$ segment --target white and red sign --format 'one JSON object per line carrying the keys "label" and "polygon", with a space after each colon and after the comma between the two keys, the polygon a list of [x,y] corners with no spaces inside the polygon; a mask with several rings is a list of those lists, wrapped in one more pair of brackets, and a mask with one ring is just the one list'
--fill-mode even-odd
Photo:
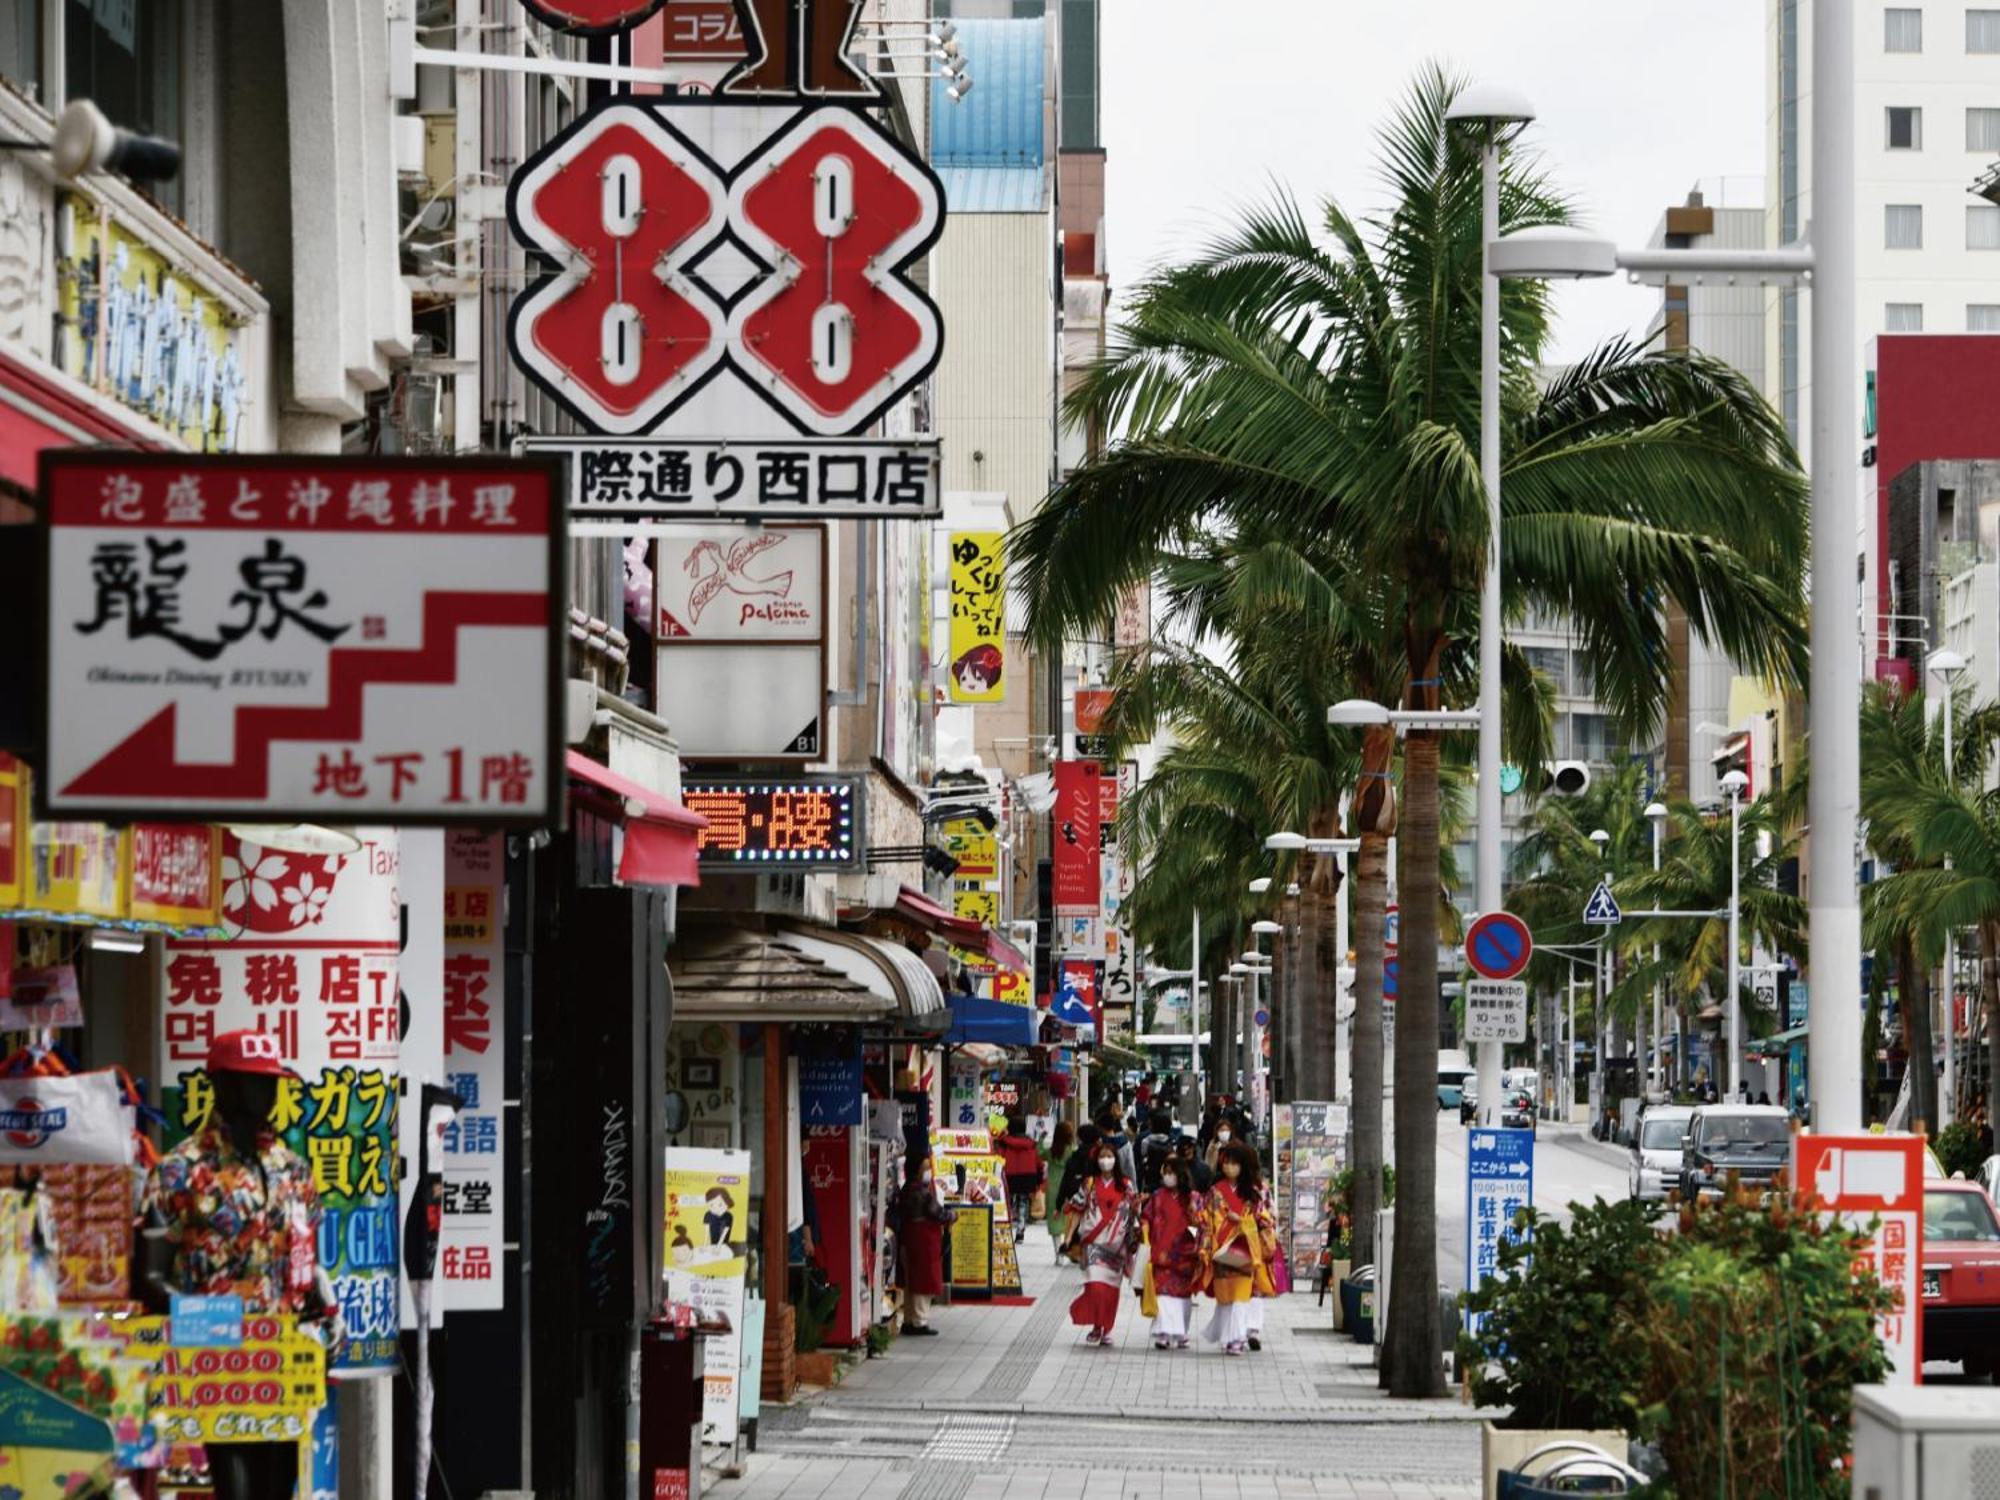
{"label": "white and red sign", "polygon": [[826,106],[783,117],[775,135],[759,135],[765,112],[755,107],[624,96],[598,106],[537,153],[509,184],[509,217],[515,236],[554,268],[518,298],[509,327],[513,356],[533,380],[595,433],[646,434],[713,380],[771,406],[800,433],[834,437],[864,429],[934,368],[942,347],[938,309],[905,273],[942,232],[943,192],[930,167],[860,111]]}
{"label": "white and red sign", "polygon": [[1925,1163],[1921,1136],[1900,1134],[1833,1136],[1800,1133],[1793,1138],[1797,1187],[1869,1241],[1856,1258],[1856,1270],[1869,1269],[1890,1292],[1895,1302],[1878,1320],[1878,1329],[1891,1361],[1890,1383],[1919,1384],[1922,1370],[1922,1247]]}
{"label": "white and red sign", "polygon": [[1062,760],[1055,765],[1055,835],[1052,859],[1052,897],[1055,916],[1097,918],[1100,914],[1101,886],[1100,847],[1101,809],[1100,765],[1094,761]]}
{"label": "white and red sign", "polygon": [[[628,30],[646,20],[661,9],[668,0],[521,0],[526,9],[552,27],[569,33],[588,35],[613,33]],[[732,0],[721,0],[723,9],[733,9]]]}
{"label": "white and red sign", "polygon": [[460,1098],[459,1112],[445,1132],[441,1161],[442,1228],[437,1275],[446,1288],[447,1312],[504,1308],[504,1206],[506,1187],[505,1069],[504,852],[499,836],[455,831],[445,835],[444,1085]]}
{"label": "white and red sign", "polygon": [[41,455],[47,534],[45,753],[35,793],[51,817],[128,820],[134,811],[189,820],[432,823],[465,820],[498,827],[547,825],[559,814],[556,604],[565,520],[552,465],[494,458],[410,461],[332,457],[201,457],[71,450]]}
{"label": "white and red sign", "polygon": [[658,640],[663,646],[679,641],[742,642],[819,642],[825,633],[825,530],[818,526],[749,527],[726,525],[671,527],[656,533],[655,593],[658,612]]}
{"label": "white and red sign", "polygon": [[1512,981],[1525,971],[1533,955],[1532,934],[1526,923],[1511,913],[1495,912],[1479,916],[1467,930],[1464,951],[1468,966],[1480,978],[1493,981]]}

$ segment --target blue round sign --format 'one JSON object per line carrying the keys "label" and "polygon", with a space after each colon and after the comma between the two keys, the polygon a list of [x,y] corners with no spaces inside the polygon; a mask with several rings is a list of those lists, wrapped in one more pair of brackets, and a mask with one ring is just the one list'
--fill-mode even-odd
{"label": "blue round sign", "polygon": [[1270,1021],[1270,1014],[1268,1010],[1260,1007],[1253,1013],[1254,1024],[1260,1028],[1268,1027]]}
{"label": "blue round sign", "polygon": [[1469,967],[1480,977],[1498,982],[1516,979],[1527,967],[1533,952],[1532,936],[1525,922],[1510,913],[1496,912],[1481,916],[1468,928],[1464,950]]}

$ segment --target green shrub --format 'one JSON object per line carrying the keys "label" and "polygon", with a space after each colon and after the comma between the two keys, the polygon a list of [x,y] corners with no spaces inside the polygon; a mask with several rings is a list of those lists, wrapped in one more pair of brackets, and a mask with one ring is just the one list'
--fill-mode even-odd
{"label": "green shrub", "polygon": [[1459,1335],[1458,1368],[1469,1373],[1473,1396],[1479,1404],[1513,1408],[1500,1425],[1521,1428],[1630,1429],[1634,1414],[1630,1396],[1640,1379],[1635,1348],[1617,1334],[1662,1248],[1646,1207],[1635,1202],[1606,1203],[1601,1199],[1589,1206],[1576,1205],[1568,1226],[1528,1208],[1515,1221],[1531,1230],[1532,1239],[1500,1244],[1499,1272],[1461,1300],[1478,1322],[1477,1331]]}
{"label": "green shrub", "polygon": [[1945,1127],[1936,1138],[1933,1147],[1947,1175],[1963,1173],[1968,1178],[1975,1177],[1983,1163],[1978,1135],[1970,1124],[1960,1121]]}

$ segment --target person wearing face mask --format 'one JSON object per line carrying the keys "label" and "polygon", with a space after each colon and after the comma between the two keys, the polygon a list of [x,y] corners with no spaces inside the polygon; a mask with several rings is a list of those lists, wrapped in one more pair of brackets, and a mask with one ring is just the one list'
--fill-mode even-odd
{"label": "person wearing face mask", "polygon": [[1201,1273],[1201,1219],[1203,1199],[1194,1189],[1188,1165],[1177,1157],[1169,1157],[1159,1168],[1159,1185],[1146,1201],[1142,1218],[1148,1253],[1145,1275],[1147,1295],[1154,1305],[1153,1344],[1156,1349],[1187,1349],[1190,1301],[1199,1288]]}
{"label": "person wearing face mask", "polygon": [[943,1230],[955,1220],[956,1213],[939,1201],[935,1187],[932,1161],[928,1155],[910,1158],[906,1171],[906,1183],[898,1202],[897,1236],[903,1305],[903,1334],[933,1337],[937,1331],[926,1319],[932,1300],[945,1291],[942,1260]]}
{"label": "person wearing face mask", "polygon": [[1224,1150],[1236,1140],[1234,1122],[1226,1115],[1222,1115],[1216,1122],[1213,1133],[1204,1156],[1204,1162],[1212,1174],[1219,1174],[1219,1161]]}
{"label": "person wearing face mask", "polygon": [[1273,1295],[1270,1265],[1277,1238],[1262,1187],[1257,1156],[1247,1145],[1232,1141],[1222,1146],[1218,1154],[1218,1176],[1204,1204],[1202,1256],[1216,1309],[1202,1336],[1206,1341],[1221,1344],[1224,1354],[1242,1356],[1251,1346],[1251,1298]]}
{"label": "person wearing face mask", "polygon": [[1140,1234],[1137,1197],[1114,1149],[1101,1137],[1091,1150],[1092,1172],[1069,1205],[1075,1227],[1072,1232],[1071,1251],[1084,1270],[1085,1287],[1070,1307],[1071,1322],[1088,1329],[1085,1342],[1110,1348],[1123,1283],[1129,1274]]}

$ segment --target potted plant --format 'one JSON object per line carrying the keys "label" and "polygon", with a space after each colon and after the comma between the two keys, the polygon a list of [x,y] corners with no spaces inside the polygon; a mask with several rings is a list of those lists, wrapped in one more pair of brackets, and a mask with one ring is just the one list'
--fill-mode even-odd
{"label": "potted plant", "polygon": [[1468,1318],[1458,1344],[1458,1366],[1479,1406],[1507,1408],[1507,1416],[1483,1425],[1483,1468],[1486,1500],[1498,1495],[1499,1475],[1548,1442],[1586,1441],[1624,1458],[1640,1376],[1637,1349],[1620,1334],[1628,1309],[1636,1304],[1661,1245],[1645,1206],[1634,1202],[1599,1202],[1575,1207],[1568,1226],[1527,1209],[1516,1220],[1517,1239],[1500,1243],[1497,1274],[1462,1299]]}

